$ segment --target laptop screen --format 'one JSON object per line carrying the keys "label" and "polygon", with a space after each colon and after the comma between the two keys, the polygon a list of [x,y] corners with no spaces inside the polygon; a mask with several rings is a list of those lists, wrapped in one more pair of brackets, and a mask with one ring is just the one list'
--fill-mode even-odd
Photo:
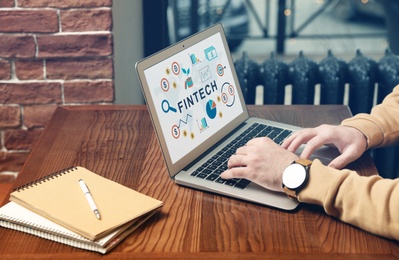
{"label": "laptop screen", "polygon": [[209,37],[171,56],[144,70],[144,74],[149,88],[150,96],[155,108],[164,139],[167,145],[170,156],[171,162],[175,163],[211,137],[243,112],[242,101],[237,93],[237,88],[227,55],[230,55],[225,50],[221,33],[217,32]]}

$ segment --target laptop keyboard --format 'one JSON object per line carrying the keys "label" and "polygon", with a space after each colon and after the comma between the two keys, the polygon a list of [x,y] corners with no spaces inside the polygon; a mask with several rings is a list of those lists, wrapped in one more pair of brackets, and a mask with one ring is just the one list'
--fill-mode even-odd
{"label": "laptop keyboard", "polygon": [[243,189],[250,184],[250,181],[246,179],[222,179],[220,176],[221,173],[228,169],[227,164],[230,156],[234,154],[239,147],[243,146],[250,140],[256,137],[268,137],[275,141],[279,146],[287,136],[288,137],[292,132],[292,131],[285,129],[280,128],[257,123],[255,123],[249,127],[249,128],[227,145],[220,151],[197,169],[190,175],[203,179],[222,184]]}

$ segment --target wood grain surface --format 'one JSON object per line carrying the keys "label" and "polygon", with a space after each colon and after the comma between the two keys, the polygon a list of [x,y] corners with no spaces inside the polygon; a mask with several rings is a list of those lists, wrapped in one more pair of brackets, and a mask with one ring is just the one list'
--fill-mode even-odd
{"label": "wood grain surface", "polygon": [[[287,212],[176,185],[169,177],[151,122],[146,106],[73,106],[71,107],[59,107],[43,133],[15,182],[15,187],[25,184],[48,174],[73,165],[83,166],[99,174],[164,202],[161,211],[104,257],[114,259],[134,258],[193,259],[201,258],[250,259],[298,258],[319,259],[374,259],[380,257],[384,259],[397,259],[399,255],[399,243],[370,234],[342,222],[325,214],[322,208],[311,205],[302,205],[293,212]],[[99,254],[78,249],[15,231],[0,228],[0,259],[28,258],[47,259],[99,258]],[[312,127],[324,123],[338,124],[341,120],[350,116],[347,106],[332,105],[324,106],[309,106],[305,105],[287,106],[249,106],[251,115],[305,127]],[[363,175],[376,174],[376,170],[369,155],[365,154],[362,158],[348,166]]]}

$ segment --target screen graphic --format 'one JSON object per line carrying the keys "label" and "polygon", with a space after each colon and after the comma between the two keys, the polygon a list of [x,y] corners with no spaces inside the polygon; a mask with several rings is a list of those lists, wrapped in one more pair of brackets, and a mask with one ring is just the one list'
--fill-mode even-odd
{"label": "screen graphic", "polygon": [[158,116],[173,164],[202,143],[228,123],[243,112],[232,74],[224,48],[220,32],[149,68],[144,71],[150,90],[151,97],[154,102]]}

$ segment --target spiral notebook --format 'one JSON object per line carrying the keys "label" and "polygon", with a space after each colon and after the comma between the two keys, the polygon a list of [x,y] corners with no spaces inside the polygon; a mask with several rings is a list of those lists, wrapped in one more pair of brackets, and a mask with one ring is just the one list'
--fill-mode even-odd
{"label": "spiral notebook", "polygon": [[134,231],[149,218],[157,212],[155,211],[150,212],[131,223],[127,224],[108,235],[96,241],[92,241],[53,222],[17,204],[13,202],[10,202],[0,208],[0,226],[34,235],[39,237],[86,250],[98,252],[104,254],[108,252],[123,240],[123,239]]}
{"label": "spiral notebook", "polygon": [[[162,206],[162,202],[158,200],[138,192],[101,176],[83,167],[78,166],[60,171],[49,175],[32,183],[22,186],[11,193],[10,200],[63,227],[92,241],[98,240],[110,234],[125,225],[127,225],[142,216],[154,211]],[[81,179],[85,181],[101,214],[101,219],[97,219],[86,198],[79,185]]]}

